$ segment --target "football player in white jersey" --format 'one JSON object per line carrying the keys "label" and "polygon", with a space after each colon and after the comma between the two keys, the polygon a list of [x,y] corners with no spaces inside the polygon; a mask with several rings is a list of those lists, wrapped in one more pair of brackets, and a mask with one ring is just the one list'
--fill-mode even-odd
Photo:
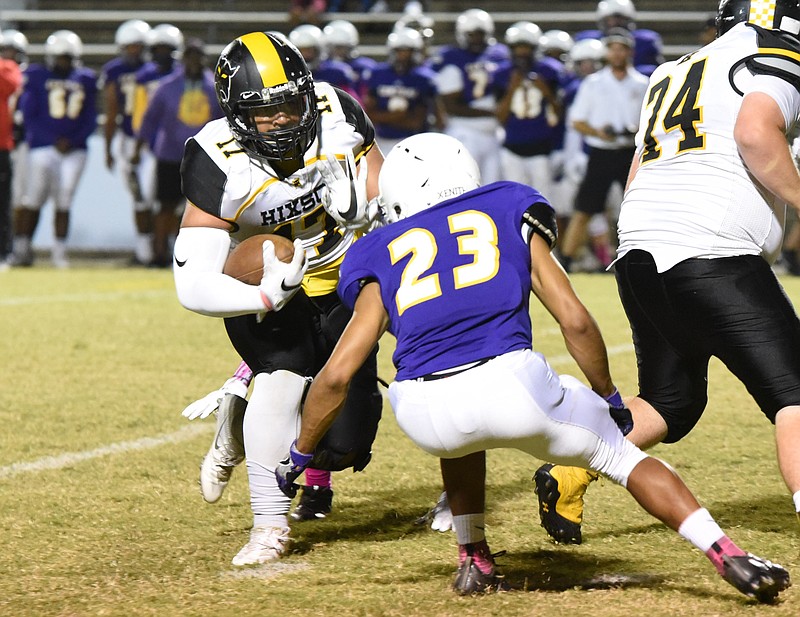
{"label": "football player in white jersey", "polygon": [[[256,376],[244,421],[244,440],[254,522],[249,541],[233,559],[234,565],[253,565],[280,558],[289,543],[287,515],[291,502],[276,485],[274,469],[296,435],[300,402],[308,384],[326,360],[350,315],[335,293],[341,259],[366,221],[367,199],[377,195],[377,176],[384,158],[374,143],[374,128],[354,98],[325,83],[315,83],[299,51],[282,34],[255,31],[235,39],[222,51],[216,69],[217,97],[226,117],[206,125],[196,136],[187,141],[181,168],[183,191],[188,201],[174,250],[174,276],[179,300],[186,308],[202,314],[224,318],[231,343]],[[350,467],[360,471],[367,465],[383,402],[377,388],[376,358],[374,353],[361,370],[360,380],[352,390],[344,423],[330,431],[312,466],[333,471]],[[290,263],[278,262],[272,242],[264,242],[264,274],[260,285],[249,285],[222,273],[230,248],[248,237],[265,233],[279,234],[294,240],[294,256]]]}
{"label": "football player in white jersey", "polygon": [[[800,512],[800,338],[800,320],[770,267],[779,252],[787,208],[800,209],[800,178],[786,138],[800,118],[800,99],[797,52],[800,47],[800,0],[722,0],[718,14],[719,38],[705,47],[654,70],[643,106],[637,147],[618,224],[620,244],[615,268],[620,295],[632,329],[639,373],[639,395],[628,401],[637,425],[628,438],[641,447],[678,442],[694,428],[706,408],[709,358],[717,357],[739,378],[769,421],[774,424],[779,468],[793,499],[796,512]],[[583,491],[588,484],[585,472],[558,467],[537,471],[541,521],[550,534],[564,542],[579,541]]]}

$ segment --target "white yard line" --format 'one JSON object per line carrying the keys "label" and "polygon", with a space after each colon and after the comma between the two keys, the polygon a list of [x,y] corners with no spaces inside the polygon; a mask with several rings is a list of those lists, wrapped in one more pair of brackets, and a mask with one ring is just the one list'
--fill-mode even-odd
{"label": "white yard line", "polygon": [[27,462],[19,462],[0,468],[0,479],[10,478],[24,473],[60,469],[85,461],[112,455],[149,449],[190,440],[200,434],[209,432],[209,424],[192,424],[174,432],[155,437],[145,437],[135,440],[115,443],[84,451],[66,453],[55,456],[49,456]]}

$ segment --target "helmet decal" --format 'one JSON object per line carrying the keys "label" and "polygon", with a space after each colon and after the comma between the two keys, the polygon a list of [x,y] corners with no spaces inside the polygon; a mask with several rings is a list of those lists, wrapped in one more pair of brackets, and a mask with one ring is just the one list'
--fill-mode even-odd
{"label": "helmet decal", "polygon": [[221,102],[228,103],[230,99],[231,82],[233,78],[240,69],[242,65],[233,65],[231,61],[226,57],[221,57],[216,68],[217,73],[216,80],[218,91],[218,95]]}
{"label": "helmet decal", "polygon": [[775,16],[776,0],[751,0],[748,22],[766,28],[772,28]]}
{"label": "helmet decal", "polygon": [[250,52],[254,60],[264,86],[267,87],[285,83],[287,80],[287,76],[284,70],[282,61],[280,57],[273,41],[262,32],[253,32],[245,35],[239,38]]}

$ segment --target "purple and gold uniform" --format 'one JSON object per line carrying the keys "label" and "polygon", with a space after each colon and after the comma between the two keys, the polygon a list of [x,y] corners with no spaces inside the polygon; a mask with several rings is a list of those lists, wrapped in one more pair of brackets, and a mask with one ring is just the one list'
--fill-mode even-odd
{"label": "purple and gold uniform", "polygon": [[[407,72],[399,73],[391,63],[381,63],[376,66],[366,81],[366,92],[374,98],[378,109],[385,111],[404,111],[410,114],[421,107],[428,109],[432,108],[436,93],[436,89],[433,82],[434,74],[429,68],[422,66],[413,67]],[[375,122],[375,128],[379,137],[390,139],[401,139],[417,132],[386,124]],[[426,126],[423,131],[429,130]]]}
{"label": "purple and gold uniform", "polygon": [[97,78],[95,72],[87,68],[79,67],[73,68],[67,75],[61,76],[45,66],[38,64],[32,64],[25,70],[23,92],[18,104],[23,116],[26,128],[26,140],[31,148],[35,148],[54,145],[59,138],[67,138],[73,149],[87,149],[87,138],[96,130],[96,106]]}
{"label": "purple and gold uniform", "polygon": [[105,64],[102,68],[100,82],[100,89],[109,84],[114,84],[119,112],[121,130],[127,136],[133,136],[132,119],[134,108],[136,89],[136,72],[143,68],[144,62],[137,60],[133,62],[123,57],[118,57]]}
{"label": "purple and gold uniform", "polygon": [[530,349],[532,344],[531,325],[528,309],[531,291],[529,238],[532,231],[524,220],[525,211],[536,204],[549,204],[538,191],[519,183],[497,182],[443,202],[403,220],[372,232],[356,242],[347,254],[340,270],[339,293],[346,305],[353,307],[364,280],[376,280],[380,285],[383,301],[390,318],[390,331],[397,337],[397,346],[393,359],[398,370],[396,380],[407,380],[517,350]]}

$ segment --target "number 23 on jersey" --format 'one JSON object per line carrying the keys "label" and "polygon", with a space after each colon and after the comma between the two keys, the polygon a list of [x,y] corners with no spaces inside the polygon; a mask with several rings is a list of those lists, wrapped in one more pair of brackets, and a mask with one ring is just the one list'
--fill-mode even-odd
{"label": "number 23 on jersey", "polygon": [[[467,255],[472,258],[468,263],[454,267],[447,275],[452,276],[454,290],[458,290],[485,282],[496,276],[499,268],[498,232],[494,221],[485,213],[473,209],[449,215],[448,222],[451,235],[455,236],[459,255]],[[412,228],[390,242],[388,246],[392,265],[396,264],[409,254],[409,259],[404,268],[395,300],[398,316],[411,307],[442,295],[440,273],[425,274],[433,265],[439,251],[436,239],[429,230],[422,228]]]}

